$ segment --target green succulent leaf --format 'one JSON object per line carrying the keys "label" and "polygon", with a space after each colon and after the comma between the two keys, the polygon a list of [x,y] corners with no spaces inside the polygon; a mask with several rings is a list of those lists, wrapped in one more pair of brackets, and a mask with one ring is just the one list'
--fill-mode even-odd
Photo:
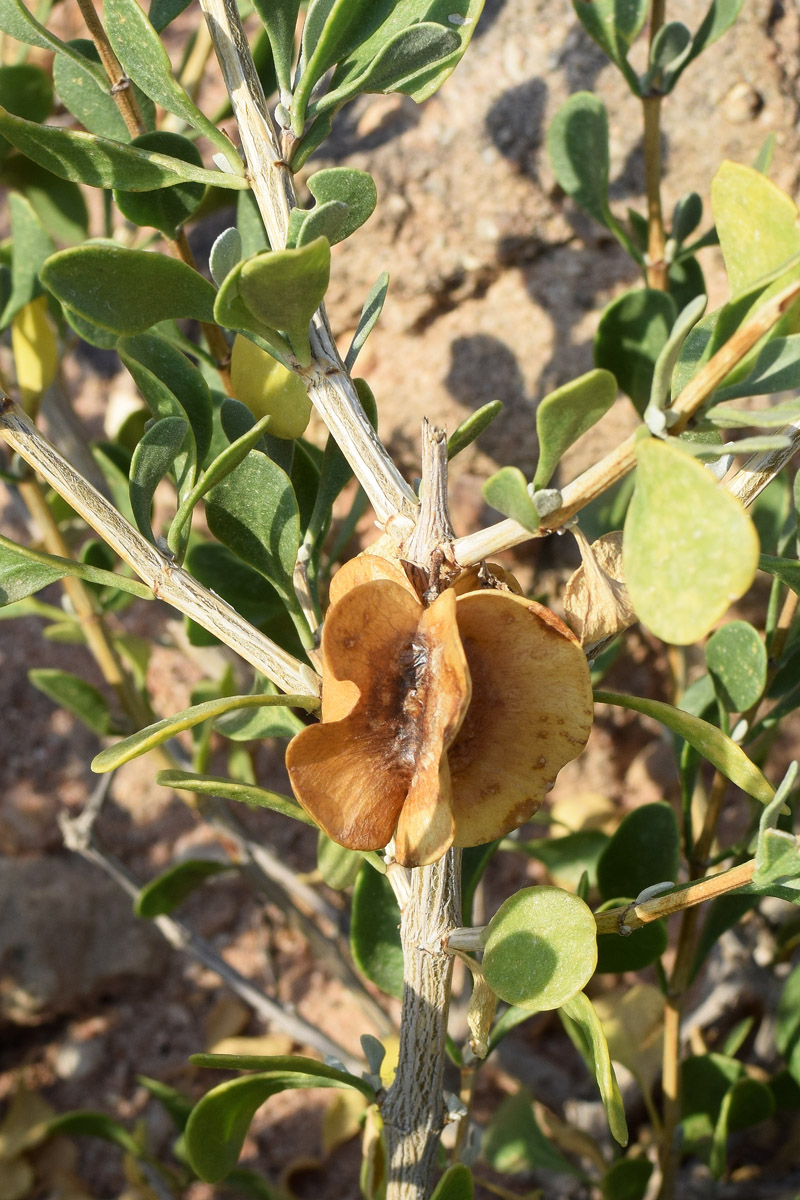
{"label": "green succulent leaf", "polygon": [[576,890],[585,872],[592,887],[597,885],[597,863],[609,840],[609,835],[597,829],[583,829],[560,836],[556,836],[514,841],[514,849],[542,862],[556,885],[572,891]]}
{"label": "green succulent leaf", "polygon": [[278,84],[282,93],[292,93],[292,65],[294,53],[295,32],[301,0],[254,0],[254,8],[265,26],[269,40]]}
{"label": "green succulent leaf", "polygon": [[347,101],[362,93],[384,94],[397,91],[406,91],[433,68],[452,57],[459,50],[460,40],[454,31],[432,22],[420,22],[397,32],[381,49],[360,75],[352,76],[335,86],[314,105],[314,112],[320,114],[335,110]]}
{"label": "green succulent leaf", "polygon": [[654,1169],[653,1165],[646,1157],[617,1159],[606,1172],[601,1182],[602,1200],[645,1200],[648,1185]]}
{"label": "green succulent leaf", "polygon": [[399,931],[399,911],[396,898],[387,878],[365,863],[355,883],[352,901],[350,935],[350,943],[354,961],[363,974],[388,995],[401,997],[403,988],[403,956]]}
{"label": "green succulent leaf", "polygon": [[575,896],[556,887],[536,887],[521,890],[503,903],[486,928],[483,968],[487,983],[499,997],[510,1004],[536,1011],[559,1008],[579,992],[594,972],[597,959],[597,937],[594,917],[584,902]]}
{"label": "green succulent leaf", "polygon": [[206,516],[211,533],[245,562],[267,578],[287,603],[296,604],[292,582],[293,572],[300,543],[300,518],[296,497],[289,477],[278,465],[262,454],[254,454],[244,459],[237,468],[208,493],[206,500]]}
{"label": "green succulent leaf", "polygon": [[692,41],[691,53],[681,66],[681,71],[704,50],[723,35],[733,24],[740,13],[744,0],[712,0],[705,16]]}
{"label": "green succulent leaf", "polygon": [[[775,337],[761,348],[746,377],[734,384],[717,389],[712,399],[717,404],[736,399],[770,394],[800,387],[800,333],[784,337]],[[753,413],[754,418],[762,415]],[[725,410],[719,410],[723,415]]]}
{"label": "green succulent leaf", "polygon": [[[189,423],[180,417],[172,416],[157,421],[146,431],[134,452],[131,463],[129,492],[132,511],[138,528],[143,535],[155,545],[156,540],[151,523],[152,503],[156,488],[163,478],[174,468],[189,434]],[[184,469],[188,466],[191,475],[191,467],[184,458]]]}
{"label": "green succulent leaf", "polygon": [[[91,134],[125,143],[130,142],[130,134],[112,94],[109,79],[101,64],[99,54],[93,42],[87,39],[75,39],[63,45],[63,52],[55,55],[53,66],[53,82],[58,95],[66,107]],[[155,125],[155,109],[153,103],[134,85],[133,92],[145,129],[152,130]]]}
{"label": "green succulent leaf", "polygon": [[645,24],[649,10],[648,0],[573,0],[573,6],[580,21],[589,34],[621,71],[634,95],[640,95],[640,88],[637,76],[627,61],[627,55],[632,43]]}
{"label": "green succulent leaf", "polygon": [[326,885],[336,891],[343,891],[353,885],[363,864],[363,856],[359,853],[342,846],[331,840],[321,829],[318,834],[317,851],[317,864],[322,878]]}
{"label": "green succulent leaf", "polygon": [[650,68],[647,78],[648,91],[654,87],[665,94],[671,90],[691,52],[692,44],[692,36],[690,30],[679,21],[670,21],[663,25],[653,39],[650,49]]}
{"label": "green succulent leaf", "polygon": [[[298,221],[295,232],[290,228],[287,246],[291,248],[297,248],[307,244],[322,236],[331,244],[342,239],[339,234],[347,219],[348,209],[346,204],[334,200],[317,205]],[[304,210],[293,209],[292,217]]]}
{"label": "green succulent leaf", "polygon": [[323,236],[300,248],[270,252],[245,260],[227,278],[236,281],[241,299],[256,319],[268,328],[284,330],[301,365],[308,365],[311,358],[308,327],[314,313],[322,302],[329,283],[330,265],[330,245]]}
{"label": "green succulent leaf", "polygon": [[154,413],[157,417],[176,416],[185,418],[189,423],[196,446],[198,464],[203,464],[211,444],[213,425],[211,392],[201,372],[184,353],[161,336],[154,334],[142,334],[120,339],[116,347],[122,360]]}
{"label": "green succulent leaf", "polygon": [[588,997],[581,991],[563,1005],[561,1013],[562,1019],[566,1017],[566,1027],[595,1077],[601,1096],[612,1135],[620,1145],[625,1146],[628,1141],[628,1132],[622,1099],[616,1079],[603,1027]]}
{"label": "green succulent leaf", "polygon": [[148,919],[171,913],[178,905],[196,890],[208,879],[219,874],[234,869],[233,864],[227,862],[212,860],[189,859],[171,866],[139,890],[134,903],[134,910],[137,916]]}
{"label": "green succulent leaf", "polygon": [[534,1170],[545,1170],[585,1178],[582,1172],[562,1154],[545,1135],[536,1118],[531,1094],[522,1087],[515,1094],[504,1099],[495,1113],[483,1136],[481,1155],[493,1170],[503,1175],[528,1175]]}
{"label": "green succulent leaf", "polygon": [[[622,937],[618,933],[598,935],[598,961],[595,974],[620,974],[630,971],[637,971],[656,962],[666,951],[669,938],[663,921],[653,921]],[[615,904],[622,902],[622,898],[617,898]]]}
{"label": "green succulent leaf", "polygon": [[678,200],[673,211],[671,226],[671,235],[680,243],[685,242],[698,226],[702,218],[703,210],[703,202],[701,196],[696,192],[688,192]]}
{"label": "green succulent leaf", "polygon": [[443,61],[430,64],[419,62],[407,80],[400,83],[397,90],[409,95],[418,103],[434,94],[453,70],[465,52],[474,33],[483,7],[484,0],[405,0],[374,0],[369,6],[370,24],[374,31],[365,39],[360,34],[357,44],[343,57],[339,56],[339,64],[332,80],[332,89],[338,88],[345,82],[361,76],[399,33],[421,23],[438,23],[441,28],[457,37],[458,42]]}
{"label": "green succulent leaf", "polygon": [[718,1179],[725,1173],[727,1165],[727,1143],[730,1134],[760,1123],[770,1118],[775,1110],[775,1099],[769,1086],[761,1081],[744,1075],[733,1084],[723,1099],[714,1131],[710,1161],[712,1173]]}
{"label": "green succulent leaf", "polygon": [[707,303],[707,298],[704,294],[693,298],[678,315],[666,341],[658,354],[654,365],[651,389],[649,401],[644,413],[645,421],[650,421],[655,412],[663,410],[670,400],[672,375],[683,345],[692,328],[702,316]]}
{"label": "green succulent leaf", "polygon": [[713,633],[705,647],[706,661],[718,695],[728,712],[745,712],[761,697],[766,685],[767,671],[767,651],[762,639],[754,627],[745,621],[733,621],[724,625]]}
{"label": "green succulent leaf", "polygon": [[89,243],[83,246],[58,252],[46,261],[42,270],[42,282],[57,298],[80,316],[115,334],[140,334],[164,319],[192,317],[202,321],[213,322],[214,287],[197,272],[181,261],[159,254],[124,248],[110,241]]}
{"label": "green succulent leaf", "polygon": [[149,11],[149,18],[156,31],[160,33],[187,8],[191,0],[150,0]]}
{"label": "green succulent leaf", "polygon": [[88,211],[82,191],[78,184],[59,178],[20,154],[13,154],[6,161],[3,168],[4,181],[9,188],[17,188],[30,202],[39,219],[51,237],[66,245],[72,245],[84,241],[88,232]]}
{"label": "green succulent leaf", "polygon": [[10,218],[12,259],[11,270],[11,291],[0,318],[0,328],[6,328],[20,309],[41,292],[39,277],[42,266],[55,247],[30,202],[23,196],[13,192],[8,196],[8,206]]}
{"label": "green succulent leaf", "polygon": [[224,230],[214,241],[209,256],[209,268],[213,279],[217,286],[221,286],[225,278],[241,259],[243,245],[241,235],[237,227],[233,226]]}
{"label": "green succulent leaf", "polygon": [[108,734],[112,726],[112,721],[108,703],[100,691],[95,687],[72,673],[63,670],[42,668],[28,671],[29,681],[57,705],[76,716],[89,728],[100,736]]}
{"label": "green succulent leaf", "polygon": [[212,720],[231,710],[245,708],[274,705],[284,705],[288,707],[316,708],[318,703],[314,697],[291,695],[241,695],[229,697],[221,697],[196,705],[155,723],[111,746],[107,747],[96,756],[91,765],[95,773],[106,773],[162,744],[186,729],[192,728],[206,720]]}
{"label": "green succulent leaf", "polygon": [[[216,719],[214,723],[214,730],[232,741],[247,741],[291,737],[305,728],[305,723],[289,709],[282,706],[241,710],[235,710]],[[256,690],[263,693],[271,693],[275,691],[274,686],[263,680],[257,680],[261,685]]]}
{"label": "green succulent leaf", "polygon": [[[162,786],[244,803],[252,807],[266,808],[316,828],[313,821],[292,797],[285,796],[240,781],[214,776],[210,776],[174,769],[168,769],[157,772],[156,781]],[[305,698],[307,704],[311,698]]]}
{"label": "green succulent leaf", "polygon": [[25,62],[0,66],[0,104],[15,115],[37,123],[44,121],[51,112],[53,104],[53,86],[49,76],[39,67]]}
{"label": "green succulent leaf", "polygon": [[611,371],[595,369],[557,389],[542,400],[537,408],[536,421],[539,444],[539,457],[533,482],[534,489],[547,487],[563,454],[609,410],[617,397],[617,381]]}
{"label": "green succulent leaf", "polygon": [[240,177],[245,176],[242,161],[230,141],[217,126],[205,117],[173,75],[170,60],[158,34],[136,0],[106,0],[104,7],[105,23],[111,45],[127,74],[147,96],[167,111],[179,117],[199,133],[203,134],[216,149],[223,154],[234,173]]}
{"label": "green succulent leaf", "polygon": [[[226,547],[216,542],[193,540],[185,559],[186,569],[207,588],[212,588],[243,617],[259,629],[283,615],[286,611],[278,595],[259,573],[246,565]],[[189,635],[193,645],[213,645],[218,641],[209,633],[191,621]]]}
{"label": "green succulent leaf", "polygon": [[[168,544],[170,550],[177,554],[183,536],[183,531],[190,519],[193,509],[204,495],[224,480],[246,457],[252,448],[258,445],[268,429],[271,417],[267,415],[257,422],[253,421],[251,425],[212,461],[192,489],[184,494],[169,533]],[[236,402],[226,397],[222,407]]]}
{"label": "green succulent leaf", "polygon": [[447,1169],[439,1181],[431,1196],[431,1200],[473,1200],[474,1194],[474,1183],[471,1171],[467,1166],[461,1163],[457,1163]]}
{"label": "green succulent leaf", "polygon": [[368,294],[363,306],[357,327],[352,342],[345,359],[345,365],[348,371],[352,371],[359,353],[380,316],[387,292],[389,281],[389,276],[387,272],[382,272]]}
{"label": "green succulent leaf", "polygon": [[315,172],[307,179],[307,185],[318,206],[335,202],[347,205],[345,219],[333,241],[341,241],[348,237],[367,221],[376,207],[377,189],[370,173],[352,168],[334,167]]}
{"label": "green succulent leaf", "polygon": [[128,191],[148,191],[190,181],[223,188],[243,189],[249,186],[243,176],[208,170],[156,152],[144,150],[92,134],[33,123],[12,115],[7,109],[0,107],[0,133],[26,156],[56,176],[95,187]]}
{"label": "green succulent leaf", "polygon": [[736,599],[749,588],[758,565],[759,549],[756,529],[739,500],[721,486],[707,469],[672,443],[648,437],[637,444],[637,482],[624,527],[623,556],[627,586],[636,615],[662,640],[683,646],[703,637]]}
{"label": "green succulent leaf", "polygon": [[153,593],[145,584],[127,577],[82,563],[19,546],[0,534],[0,607],[15,602],[33,594],[68,575],[75,576],[89,582],[121,589],[145,599],[153,599]]}
{"label": "green succulent leaf", "polygon": [[794,591],[800,594],[800,562],[795,559],[784,558],[767,555],[760,555],[758,569],[772,575],[780,580]]}
{"label": "green succulent leaf", "polygon": [[483,495],[487,502],[498,511],[516,521],[532,532],[536,531],[540,524],[540,516],[533,504],[524,475],[517,467],[502,467],[483,484]]}
{"label": "green succulent leaf", "polygon": [[46,1123],[46,1136],[51,1137],[64,1136],[68,1137],[83,1136],[98,1138],[116,1145],[136,1160],[141,1161],[145,1156],[143,1148],[121,1123],[104,1114],[85,1110],[76,1110],[56,1117]]}
{"label": "green succulent leaf", "polygon": [[603,225],[607,225],[610,218],[608,202],[609,171],[608,120],[605,106],[597,96],[588,92],[573,93],[556,113],[548,129],[547,142],[551,163],[559,185],[570,198]]}
{"label": "green succulent leaf", "polygon": [[[331,93],[335,93],[334,108],[360,92],[399,90],[420,102],[435,92],[457,65],[472,37],[483,6],[482,0],[357,0],[317,0],[309,8],[304,31],[299,84],[294,96],[293,117],[301,126],[312,89],[329,67],[338,62],[331,83]],[[438,31],[435,35],[427,28],[433,24]]]}
{"label": "green succulent leaf", "polygon": [[22,0],[0,0],[0,30],[23,44],[69,56],[79,65],[84,65],[87,71],[91,70],[79,52],[53,34],[36,19]]}
{"label": "green succulent leaf", "polygon": [[448,461],[452,460],[455,456],[477,439],[499,415],[503,408],[503,402],[496,400],[483,405],[461,423],[448,439],[447,452]]}
{"label": "green succulent leaf", "polygon": [[[800,416],[800,400],[795,399],[761,410],[739,410],[730,408],[724,405],[716,405],[703,413],[703,420],[721,428],[778,428],[794,421]],[[728,450],[724,452],[743,453],[742,442],[749,443],[754,439],[741,439],[735,442],[727,443]],[[740,447],[732,451],[730,447]]]}
{"label": "green succulent leaf", "polygon": [[663,702],[645,699],[613,692],[595,690],[595,702],[611,704],[631,709],[653,718],[687,742],[732,782],[746,793],[766,805],[774,798],[774,790],[759,769],[745,754],[740,746],[707,721]]}
{"label": "green succulent leaf", "polygon": [[620,387],[631,399],[638,412],[643,415],[650,400],[653,385],[656,362],[668,343],[671,331],[676,321],[677,313],[674,299],[667,293],[652,288],[636,288],[622,295],[607,306],[602,315],[595,338],[594,347],[595,363],[613,373]]}
{"label": "green succulent leaf", "polygon": [[[253,1116],[263,1103],[272,1096],[287,1089],[340,1087],[353,1088],[373,1100],[375,1091],[360,1078],[308,1058],[277,1057],[258,1060],[262,1073],[250,1075],[221,1084],[209,1091],[194,1108],[186,1126],[185,1143],[190,1163],[199,1177],[206,1182],[215,1183],[225,1178],[236,1165]],[[220,1067],[224,1069],[254,1069],[248,1064],[257,1062],[244,1056],[200,1055],[191,1058],[195,1065]]]}
{"label": "green succulent leaf", "polygon": [[621,896],[637,897],[646,888],[665,881],[674,882],[678,872],[680,848],[680,837],[675,813],[668,803],[656,802],[642,805],[626,815],[600,857],[598,864],[598,883],[602,896],[606,900]]}
{"label": "green succulent leaf", "polygon": [[733,300],[747,292],[751,286],[781,266],[800,252],[800,225],[797,206],[792,199],[761,173],[753,168],[726,161],[719,168],[712,182],[711,199],[712,209]]}
{"label": "green succulent leaf", "polygon": [[[182,227],[196,211],[205,194],[206,186],[197,182],[187,182],[149,192],[133,192],[115,191],[114,196],[117,206],[126,218],[136,225],[155,227],[167,237],[174,240]],[[202,159],[195,145],[179,134],[163,131],[141,135],[130,142],[132,146],[158,152],[202,167]]]}

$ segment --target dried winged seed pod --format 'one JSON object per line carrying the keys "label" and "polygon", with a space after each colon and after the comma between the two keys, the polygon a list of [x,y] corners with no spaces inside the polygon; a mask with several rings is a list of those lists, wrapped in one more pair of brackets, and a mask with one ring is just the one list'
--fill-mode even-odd
{"label": "dried winged seed pod", "polygon": [[454,845],[465,847],[489,842],[524,823],[537,811],[561,768],[579,754],[588,739],[594,714],[588,664],[576,638],[561,620],[543,605],[516,595],[488,590],[459,596],[456,607],[458,626],[472,680],[473,698],[449,755],[455,825]]}
{"label": "dried winged seed pod", "polygon": [[561,767],[579,753],[588,738],[593,714],[588,665],[576,639],[561,621],[542,606],[506,591],[486,589],[459,596],[450,587],[425,609],[407,582],[394,576],[400,565],[363,554],[339,572],[323,634],[322,724],[305,729],[288,745],[287,765],[296,798],[332,839],[353,849],[381,849],[394,835],[396,860],[407,866],[424,865],[441,857],[451,845],[466,846],[488,842],[521,824],[537,810]]}
{"label": "dried winged seed pod", "polygon": [[622,531],[607,533],[590,545],[576,525],[571,531],[578,542],[583,562],[567,583],[564,596],[564,609],[583,647],[590,647],[621,632],[637,620],[624,581],[622,561]]}
{"label": "dried winged seed pod", "polygon": [[348,590],[328,612],[322,639],[323,669],[322,723],[300,732],[289,745],[286,760],[292,786],[299,801],[330,838],[352,849],[381,849],[395,836],[397,859],[405,865],[418,865],[439,859],[452,843],[454,834],[447,750],[459,729],[471,697],[470,677],[455,618],[456,596],[448,589],[426,610],[414,594],[392,580],[377,579]]}

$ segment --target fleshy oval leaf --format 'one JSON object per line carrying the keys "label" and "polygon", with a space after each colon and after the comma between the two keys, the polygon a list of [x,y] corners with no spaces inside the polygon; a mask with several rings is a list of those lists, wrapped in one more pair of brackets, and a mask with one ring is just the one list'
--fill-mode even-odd
{"label": "fleshy oval leaf", "polygon": [[797,204],[762,173],[745,165],[724,161],[712,181],[711,196],[712,210],[731,291],[732,298],[736,298],[800,251],[800,227]]}
{"label": "fleshy oval leaf", "polygon": [[749,588],[758,565],[759,545],[755,527],[738,499],[721,487],[710,471],[673,444],[652,438],[641,440],[637,447],[637,481],[624,528],[623,551],[625,577],[631,601],[638,618],[664,641],[681,646],[701,639],[735,600]]}
{"label": "fleshy oval leaf", "polygon": [[761,697],[766,684],[767,670],[767,653],[764,643],[755,628],[746,621],[732,621],[718,629],[710,638],[706,646],[706,661],[718,695],[728,712],[745,712]]}
{"label": "fleshy oval leaf", "polygon": [[93,243],[59,252],[47,259],[41,273],[42,282],[61,301],[80,316],[113,333],[122,334],[141,333],[160,321],[182,317],[193,317],[202,321],[213,322],[214,287],[196,271],[181,261],[159,254],[124,248],[110,241]]}
{"label": "fleshy oval leaf", "polygon": [[535,1011],[549,1010],[562,1006],[579,993],[594,973],[597,960],[597,938],[594,917],[585,903],[576,896],[554,887],[524,888],[504,902],[487,927],[483,967],[489,986],[507,1003]]}

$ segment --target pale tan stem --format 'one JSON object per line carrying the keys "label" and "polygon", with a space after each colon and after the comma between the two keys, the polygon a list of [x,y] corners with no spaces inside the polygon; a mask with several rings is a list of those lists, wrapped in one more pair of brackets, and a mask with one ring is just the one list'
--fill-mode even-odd
{"label": "pale tan stem", "polygon": [[288,693],[320,696],[320,679],[314,672],[253,627],[223,600],[207,589],[138,533],[97,490],[78,474],[34,425],[19,406],[6,397],[0,396],[0,432],[10,446],[99,534],[151,589],[154,595],[194,620],[217,637]]}
{"label": "pale tan stem", "polygon": [[[643,149],[648,230],[647,281],[649,287],[666,291],[668,287],[668,268],[665,258],[665,237],[661,197],[662,162],[661,157],[661,130],[660,126],[662,97],[659,93],[643,97],[644,140]],[[651,47],[665,20],[665,0],[652,0],[648,43]]]}
{"label": "pale tan stem", "polygon": [[404,960],[403,1006],[401,1015],[399,1059],[394,1081],[382,1104],[389,1166],[386,1200],[426,1200],[430,1193],[440,1137],[446,1121],[443,1091],[443,1078],[448,1015],[454,958],[445,948],[447,935],[460,924],[460,852],[452,850],[431,866],[411,869],[411,893],[402,913],[401,932]]}
{"label": "pale tan stem", "polygon": [[130,80],[124,71],[111,46],[104,28],[91,0],[78,0],[78,4],[88,30],[91,35],[111,86],[111,94],[124,121],[129,135],[135,137],[146,132],[133,92]]}
{"label": "pale tan stem", "polygon": [[648,246],[646,272],[648,287],[664,291],[668,290],[668,269],[665,256],[666,243],[664,229],[660,190],[661,178],[661,134],[660,123],[662,96],[650,96],[643,99],[644,127],[644,155],[646,182],[648,234]]}
{"label": "pale tan stem", "polygon": [[[416,518],[417,501],[412,489],[403,479],[365,415],[352,382],[335,345],[322,305],[311,322],[312,365],[298,372],[307,389],[309,397],[338,444],[371,501],[379,525],[401,538],[409,534]],[[231,101],[245,155],[250,183],[273,250],[285,247],[290,210],[297,205],[291,172],[280,146],[234,0],[200,0]]]}
{"label": "pale tan stem", "polygon": [[705,878],[676,891],[635,904],[620,907],[595,915],[598,934],[628,933],[647,924],[700,904],[743,886],[752,880],[755,869],[755,860],[750,860],[727,871]]}
{"label": "pale tan stem", "polygon": [[[548,535],[630,472],[636,464],[635,450],[636,434],[632,434],[601,460],[589,468],[563,489],[561,506],[546,518],[546,524],[534,533],[510,519],[456,541],[453,548],[459,565],[466,567],[530,539]],[[800,283],[794,283],[773,297],[716,352],[679,394],[671,409],[679,418],[669,432],[678,434],[731,370],[780,319],[788,308],[800,295]],[[751,455],[726,486],[747,506],[792,457],[800,443],[800,429],[796,423],[777,431],[791,438],[788,448]]]}

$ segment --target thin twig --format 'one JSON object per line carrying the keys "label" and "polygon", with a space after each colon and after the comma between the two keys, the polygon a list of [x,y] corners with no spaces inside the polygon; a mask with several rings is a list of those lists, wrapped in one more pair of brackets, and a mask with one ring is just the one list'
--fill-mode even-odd
{"label": "thin twig", "polygon": [[[648,230],[647,275],[648,286],[660,290],[668,290],[668,268],[665,259],[665,239],[661,197],[662,164],[661,159],[661,131],[660,126],[662,97],[660,93],[643,96],[644,142],[643,149]],[[652,0],[649,33],[649,48],[652,49],[653,43],[665,20],[665,0]]]}
{"label": "thin twig", "polygon": [[[585,471],[562,490],[562,505],[546,518],[546,525],[532,532],[510,518],[486,529],[458,539],[453,546],[457,561],[464,568],[530,539],[545,536],[564,525],[566,521],[630,472],[636,465],[636,434],[632,434],[601,460]],[[679,418],[670,432],[678,434],[730,371],[779,320],[800,294],[800,283],[794,283],[767,301],[754,316],[734,333],[678,395],[671,409]],[[751,455],[726,486],[746,504],[750,503],[791,458],[800,445],[800,430],[796,423],[777,431],[790,437],[790,445],[784,449]]]}
{"label": "thin twig", "polygon": [[145,127],[131,86],[131,82],[122,68],[111,46],[104,28],[91,0],[78,0],[78,4],[89,32],[97,49],[102,64],[111,85],[110,93],[125,123],[129,135],[133,138],[145,132]]}
{"label": "thin twig", "polygon": [[[154,923],[169,943],[214,972],[263,1019],[295,1040],[312,1047],[320,1053],[338,1058],[350,1071],[361,1072],[364,1064],[303,1018],[286,1010],[263,994],[255,985],[219,956],[210,944],[183,923],[170,916],[154,917]],[[62,813],[59,822],[66,847],[103,869],[133,899],[139,894],[141,885],[122,863],[106,852],[91,835],[87,836],[77,821]]]}
{"label": "thin twig", "polygon": [[[370,499],[379,524],[402,538],[410,534],[416,516],[417,502],[411,487],[405,482],[366,417],[350,377],[337,350],[322,305],[313,318],[310,332],[312,356],[311,366],[298,371],[313,402]],[[251,185],[273,249],[284,248],[290,211],[297,203],[291,172],[282,152],[234,0],[200,0],[237,121]]]}
{"label": "thin twig", "polygon": [[628,933],[647,924],[695,906],[744,886],[752,879],[755,868],[755,860],[750,860],[727,871],[703,879],[670,893],[654,897],[639,904],[630,904],[596,914],[597,934]]}
{"label": "thin twig", "polygon": [[0,432],[10,446],[54,488],[144,581],[155,595],[211,632],[288,693],[320,696],[320,679],[314,672],[256,629],[223,600],[207,589],[138,533],[99,492],[74,470],[15,403],[6,396],[0,394]]}

